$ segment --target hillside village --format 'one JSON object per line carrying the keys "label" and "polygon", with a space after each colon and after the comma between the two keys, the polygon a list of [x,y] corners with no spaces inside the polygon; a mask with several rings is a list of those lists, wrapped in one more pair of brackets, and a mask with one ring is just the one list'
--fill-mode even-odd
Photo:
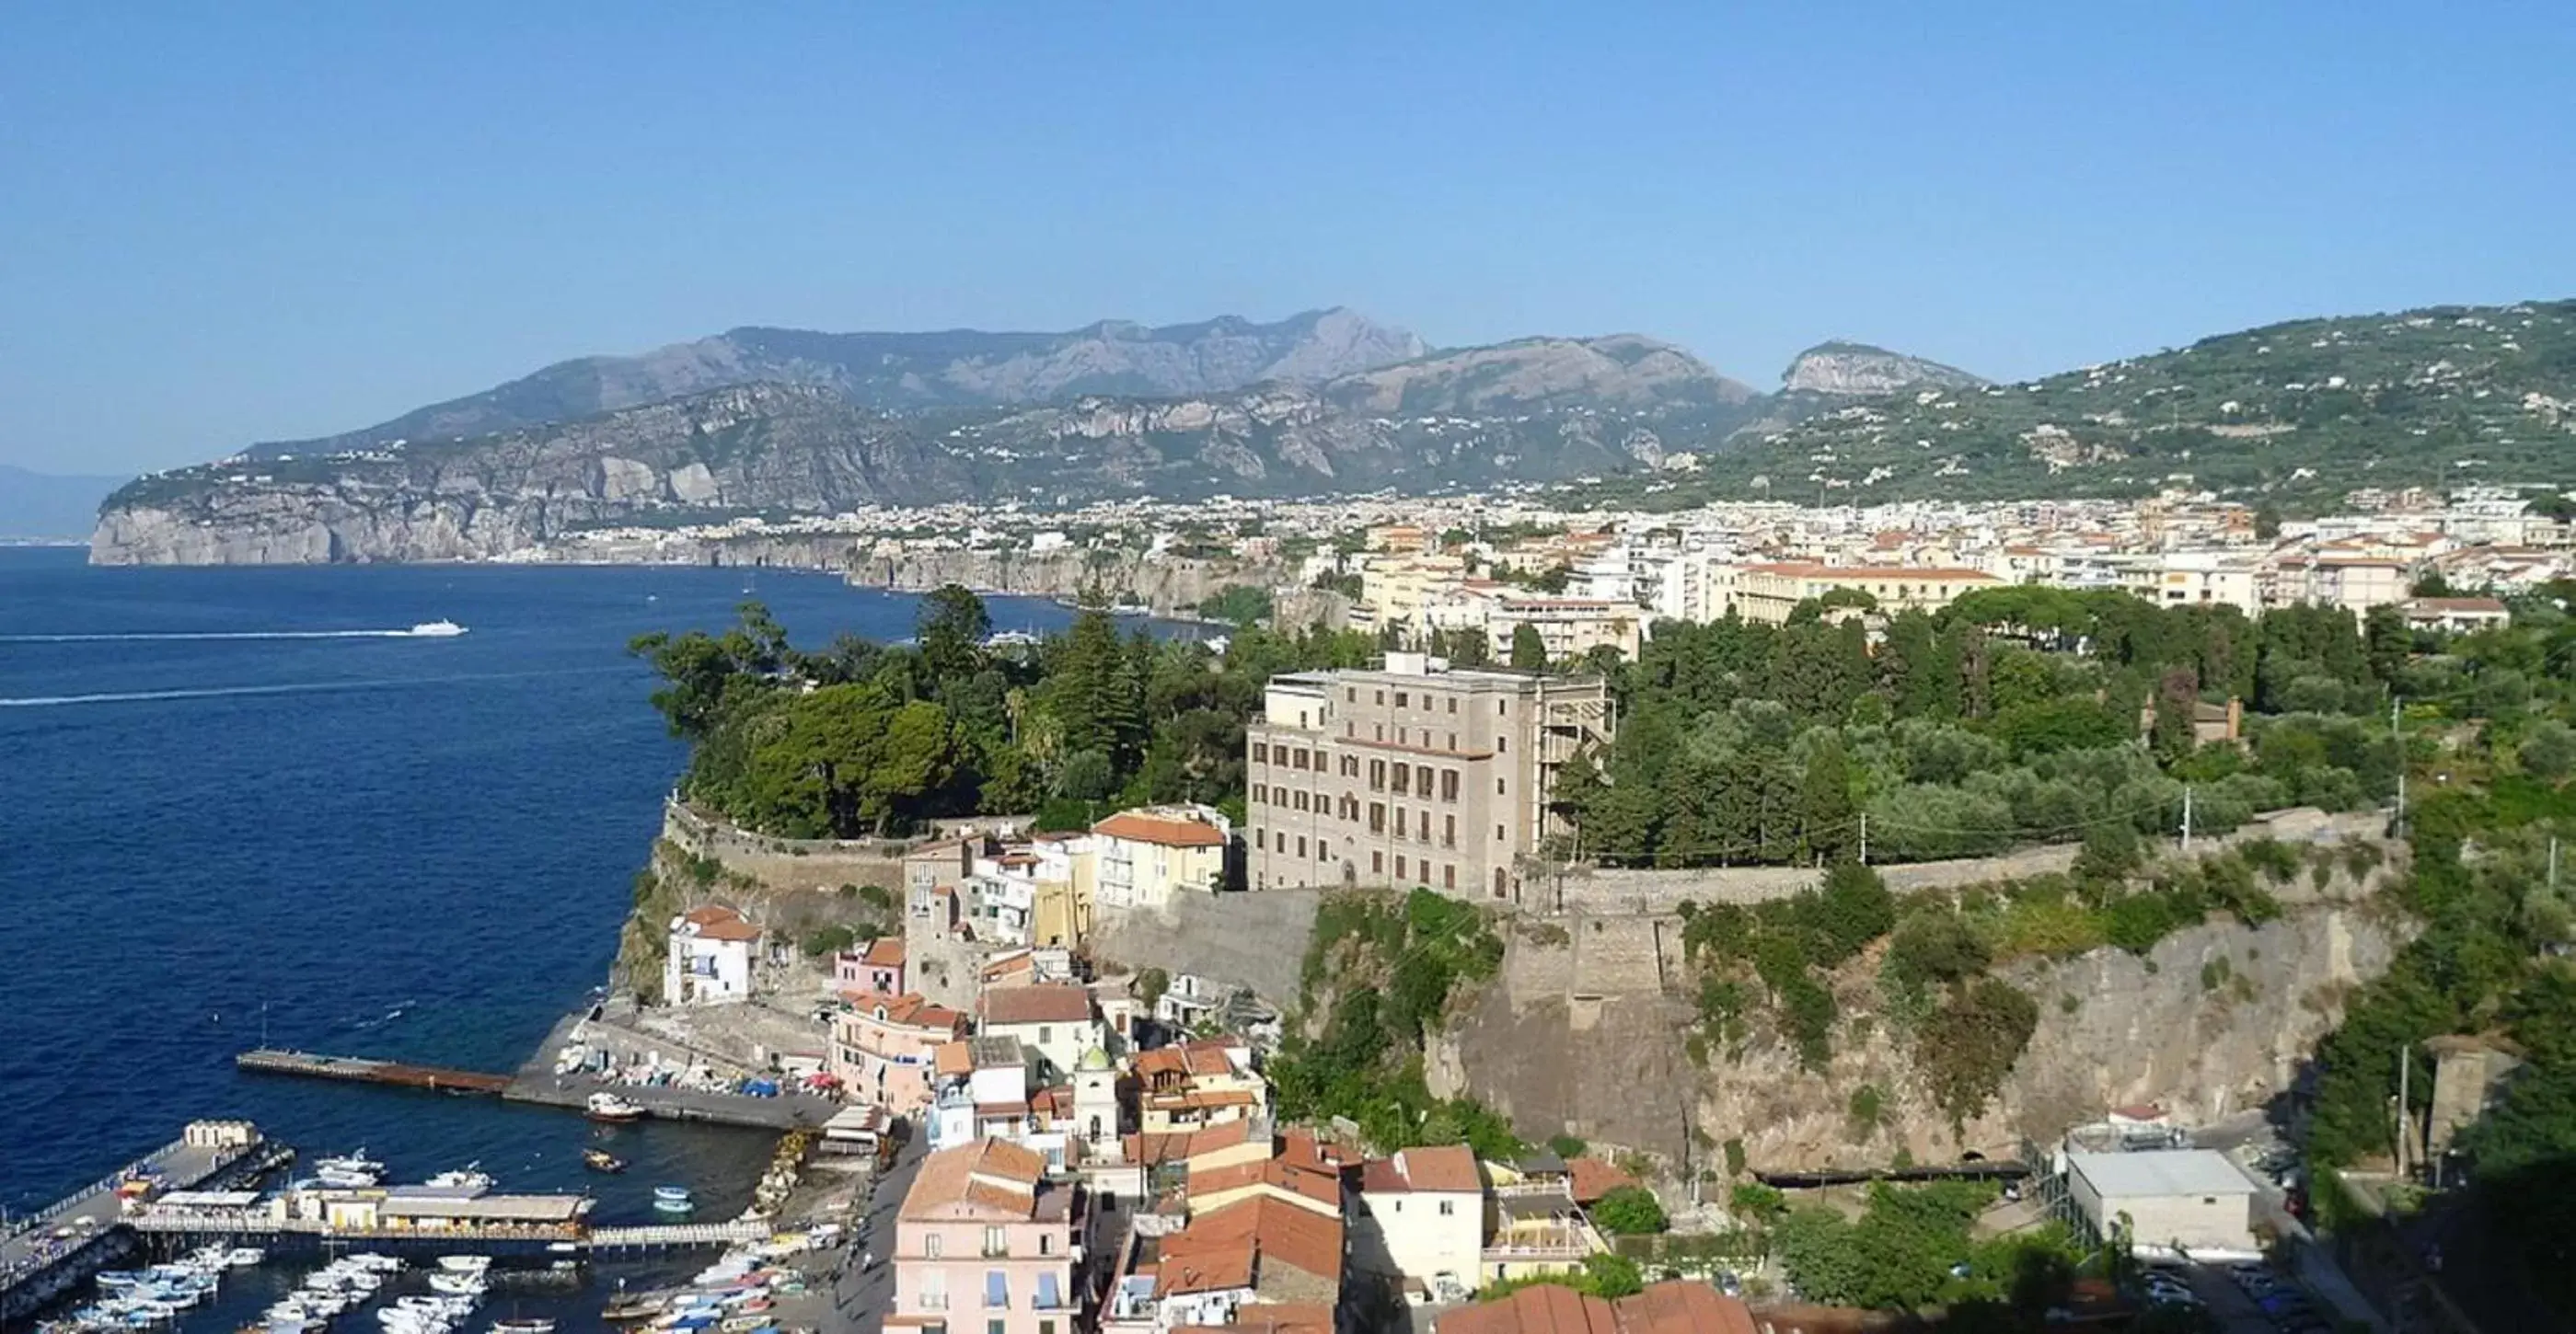
{"label": "hillside village", "polygon": [[[1720,1302],[1694,1319],[1820,1330],[1839,1318],[1797,1296],[1769,1226],[1787,1227],[1740,1160],[1721,1174],[1632,1146],[1592,1146],[1543,1124],[1432,1144],[1339,1114],[1284,1114],[1273,1074],[1284,1050],[1309,1063],[1341,1039],[1304,928],[1331,894],[1411,891],[1501,914],[1515,955],[1565,929],[1701,930],[1688,901],[1736,873],[1703,870],[1626,908],[1563,887],[1592,808],[1568,789],[1621,741],[1615,673],[1696,626],[1837,627],[1880,656],[1909,617],[1987,616],[2011,590],[2129,598],[2160,613],[2303,625],[2360,646],[2364,630],[2409,645],[2372,669],[2388,678],[2504,634],[2531,593],[2569,577],[2576,544],[2565,521],[2511,493],[2356,495],[2348,511],[2290,522],[2201,495],[2121,505],[1910,506],[1863,512],[1760,506],[1574,528],[1525,510],[1343,508],[1330,518],[1265,507],[1260,534],[1217,539],[1226,514],[1201,508],[1142,559],[1264,562],[1339,597],[1340,639],[1381,646],[1366,658],[1272,672],[1239,733],[1240,788],[1224,796],[1089,809],[1080,824],[1008,815],[945,816],[915,837],[780,840],[675,799],[667,858],[693,888],[647,952],[659,965],[635,1029],[675,1041],[655,1067],[723,1059],[787,1080],[831,1115],[826,1138],[929,1152],[903,1208],[893,1323],[932,1325],[979,1287],[987,1310],[1097,1311],[1099,1329],[1380,1329],[1406,1312],[1475,1334],[1550,1327],[1522,1283],[1552,1274],[1621,1322],[1614,1301]],[[2252,1259],[2307,1225],[2297,1152],[2273,1138],[2105,1099],[2031,1143],[1983,1142],[2029,1177],[1984,1175],[1968,1152],[1959,1235],[2123,1239],[2142,1253]],[[2234,839],[2171,848],[2143,874],[2237,875],[2279,856],[2280,901],[2350,911],[2393,842],[2366,794],[2346,793],[2326,810],[2260,811]],[[2257,729],[2310,725],[2265,714],[2209,678],[2168,736],[2167,704],[2150,699],[2124,743],[2171,754],[2254,755]],[[2509,1046],[2465,1040],[2425,1060],[2436,1109],[2418,1130],[2417,1162],[2445,1153],[2510,1078]],[[1744,1041],[1722,961],[1692,944],[1645,972],[1644,994],[1701,986],[1699,1042]],[[1748,889],[1759,921],[1840,890],[1815,864],[1853,852],[1806,816],[1781,878]],[[1932,887],[2093,872],[2081,854],[1883,867],[1889,883]],[[816,935],[797,903],[848,901],[864,887],[848,940]],[[2021,633],[2082,660],[2097,629],[2033,624]],[[2217,891],[2248,924],[2283,910],[2251,888]],[[1062,547],[1073,535],[994,528],[972,540]],[[2317,1301],[2364,1309],[2345,1279],[2322,1271]],[[2135,1290],[2077,1286],[2065,1299],[2119,1304]],[[2216,967],[2202,966],[2201,987],[2253,995]],[[1012,726],[1052,705],[1044,676]],[[2322,900],[2280,879],[2311,863]],[[1787,1042],[1793,986],[1772,1002]],[[1432,993],[1429,1027],[1459,992]],[[2534,741],[2521,766],[2553,771]]]}

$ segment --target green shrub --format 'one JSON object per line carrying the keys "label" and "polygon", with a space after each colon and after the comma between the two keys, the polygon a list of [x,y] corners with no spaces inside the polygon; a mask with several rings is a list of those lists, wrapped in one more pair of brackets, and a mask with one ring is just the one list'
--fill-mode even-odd
{"label": "green shrub", "polygon": [[1665,1211],[1652,1193],[1641,1186],[1628,1185],[1613,1189],[1590,1209],[1591,1220],[1604,1232],[1614,1235],[1639,1235],[1664,1232],[1670,1224]]}

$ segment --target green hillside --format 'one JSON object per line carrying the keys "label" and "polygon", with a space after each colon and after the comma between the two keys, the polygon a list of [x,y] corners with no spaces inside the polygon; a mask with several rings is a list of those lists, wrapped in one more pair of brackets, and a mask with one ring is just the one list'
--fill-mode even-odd
{"label": "green hillside", "polygon": [[2186,477],[2201,487],[2323,502],[2356,487],[2485,484],[2576,485],[2576,301],[2493,307],[2439,307],[2396,314],[2295,321],[2206,339],[2189,347],[2071,371],[2015,386],[1915,390],[1861,400],[1785,426],[1742,432],[1696,476],[1615,479],[1590,490],[1605,503],[1627,496],[1676,505],[1765,494],[1781,499],[1987,498],[2140,494]]}

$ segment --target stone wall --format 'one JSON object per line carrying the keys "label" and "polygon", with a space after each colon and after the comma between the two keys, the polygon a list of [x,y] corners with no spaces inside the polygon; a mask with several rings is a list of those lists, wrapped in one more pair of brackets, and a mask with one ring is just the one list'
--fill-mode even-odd
{"label": "stone wall", "polygon": [[[1674,913],[1683,901],[1748,905],[1791,897],[1822,883],[1822,868],[1767,866],[1660,869],[1589,868],[1549,868],[1535,897],[1545,911],[1597,915],[1659,916]],[[1887,886],[1897,894],[1948,889],[2069,871],[2081,845],[2072,843],[2025,848],[1991,857],[1880,865],[1877,869]],[[2298,843],[2384,839],[2386,817],[2378,812],[2331,814],[2300,808],[2261,815],[2227,835],[2195,838],[2194,849],[2217,849],[2266,838]]]}
{"label": "stone wall", "polygon": [[1221,894],[1177,893],[1169,910],[1098,908],[1091,946],[1096,960],[1132,969],[1159,967],[1174,975],[1186,972],[1247,985],[1263,998],[1284,1010],[1294,1005],[1299,993],[1302,963],[1312,938],[1317,908],[1326,890],[1281,889]]}

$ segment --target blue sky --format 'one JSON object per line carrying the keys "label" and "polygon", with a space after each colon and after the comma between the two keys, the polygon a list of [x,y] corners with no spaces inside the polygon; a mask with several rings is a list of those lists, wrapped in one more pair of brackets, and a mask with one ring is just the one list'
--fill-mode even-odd
{"label": "blue sky", "polygon": [[2576,294],[2576,26],[2561,4],[1762,5],[594,4],[283,5],[236,3],[15,6],[0,23],[0,460],[52,471],[129,472],[369,423],[584,352],[634,350],[753,323],[825,328],[1068,328],[1110,315],[1159,322],[1349,304],[1450,346],[1533,333],[1651,332],[1764,386],[1799,348],[1833,336],[1873,341],[2014,378],[2291,316]]}

